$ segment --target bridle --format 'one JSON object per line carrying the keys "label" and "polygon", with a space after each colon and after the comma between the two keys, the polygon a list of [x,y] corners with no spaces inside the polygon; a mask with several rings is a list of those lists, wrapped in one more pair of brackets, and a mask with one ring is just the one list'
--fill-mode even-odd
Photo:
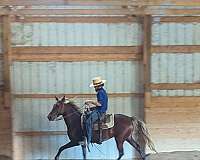
{"label": "bridle", "polygon": [[73,116],[75,114],[77,114],[81,112],[77,112],[80,111],[81,111],[85,109],[84,105],[85,107],[86,105],[87,104],[83,104],[78,110],[78,111],[75,111],[71,113],[67,114],[64,114],[64,110],[65,104],[64,102],[61,102],[60,106],[62,104],[61,108],[59,105],[59,109],[57,113],[60,114],[58,113],[63,113],[61,114],[62,116],[63,118],[61,118],[57,117],[55,120],[55,121],[62,120],[64,118],[67,118]]}

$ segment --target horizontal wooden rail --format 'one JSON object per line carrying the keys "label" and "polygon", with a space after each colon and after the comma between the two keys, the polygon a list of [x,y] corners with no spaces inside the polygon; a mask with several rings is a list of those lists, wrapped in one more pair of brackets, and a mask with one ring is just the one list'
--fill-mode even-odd
{"label": "horizontal wooden rail", "polygon": [[5,15],[9,14],[14,15],[48,15],[133,15],[133,14],[130,10],[126,9],[21,9],[14,11],[10,11],[6,9],[1,9],[0,11],[0,15]]}
{"label": "horizontal wooden rail", "polygon": [[186,53],[191,54],[189,53],[199,52],[200,54],[200,45],[168,45],[166,46],[152,46],[152,53]]}
{"label": "horizontal wooden rail", "polygon": [[168,107],[166,108],[175,107],[200,107],[200,96],[155,96],[151,97],[151,102],[149,106],[148,107],[148,108],[155,107],[165,107],[163,108]]}
{"label": "horizontal wooden rail", "polygon": [[82,47],[75,46],[77,47],[17,47],[13,48],[13,51],[12,60],[17,61],[33,61],[31,62],[42,61],[116,61],[123,60],[121,61],[132,60],[140,60],[142,56],[141,49],[141,47],[103,47],[105,46],[99,47],[92,47],[88,46]]}
{"label": "horizontal wooden rail", "polygon": [[65,62],[75,62],[80,61],[78,62],[85,61],[128,61],[137,60],[135,61],[141,60],[141,58],[142,56],[138,54],[93,54],[95,55],[87,54],[40,54],[42,55],[36,54],[15,54],[14,56],[13,54],[12,60],[16,61],[33,62],[46,62],[50,61]]}
{"label": "horizontal wooden rail", "polygon": [[0,11],[0,15],[16,15],[29,16],[46,15],[50,16],[51,15],[66,15],[70,16],[77,15],[86,15],[91,16],[91,15],[95,16],[100,15],[124,15],[122,16],[127,15],[185,15],[189,16],[200,15],[200,9],[198,8],[179,9],[175,8],[176,9],[166,8],[162,8],[149,6],[149,7],[144,8],[140,7],[123,8],[111,9],[21,9],[15,10],[1,9]]}
{"label": "horizontal wooden rail", "polygon": [[30,47],[26,46],[28,47],[13,47],[12,50],[13,54],[30,54],[34,53],[39,54],[108,54],[112,53],[117,54],[129,54],[141,52],[142,48],[141,46],[106,46],[45,46],[39,47],[41,46],[35,47]]}
{"label": "horizontal wooden rail", "polygon": [[151,87],[152,90],[189,90],[200,89],[200,82],[198,83],[157,83],[159,84],[155,83],[151,83],[150,87]]}
{"label": "horizontal wooden rail", "polygon": [[14,132],[14,135],[17,136],[47,136],[62,135],[67,135],[67,131],[17,131],[19,132]]}
{"label": "horizontal wooden rail", "polygon": [[[40,99],[45,98],[55,98],[55,96],[62,97],[64,95],[69,98],[95,98],[96,96],[96,94],[67,94],[63,93],[61,94],[13,94],[14,98],[42,98]],[[121,97],[142,97],[145,95],[142,93],[108,93],[108,95],[110,98]]]}
{"label": "horizontal wooden rail", "polygon": [[44,16],[46,17],[38,16],[26,16],[22,17],[13,17],[12,22],[30,23],[38,22],[43,23],[55,22],[58,23],[128,23],[139,22],[139,19],[135,17],[129,16],[108,16],[110,17],[102,16],[84,16],[80,17],[74,16],[58,16],[60,17],[52,16]]}
{"label": "horizontal wooden rail", "polygon": [[157,23],[155,22],[162,23],[191,23],[195,22],[200,23],[200,17],[198,16],[167,16],[163,17],[154,17],[153,19],[153,23]]}
{"label": "horizontal wooden rail", "polygon": [[134,6],[174,6],[186,6],[184,7],[191,6],[199,6],[200,4],[200,2],[197,0],[189,0],[191,1],[185,0],[168,0],[167,3],[162,0],[153,0],[149,1],[145,0],[83,0],[40,0],[1,0],[0,3],[0,5],[17,5],[22,6],[26,5],[30,6],[35,5],[66,5],[91,6],[125,6],[129,5]]}
{"label": "horizontal wooden rail", "polygon": [[1,0],[0,3],[0,5],[17,5],[22,6],[26,5],[30,6],[35,5],[33,6],[48,5],[64,5],[71,6],[69,5],[76,6],[125,6],[132,4],[131,1],[132,0],[83,0],[85,1],[81,0],[19,0]]}

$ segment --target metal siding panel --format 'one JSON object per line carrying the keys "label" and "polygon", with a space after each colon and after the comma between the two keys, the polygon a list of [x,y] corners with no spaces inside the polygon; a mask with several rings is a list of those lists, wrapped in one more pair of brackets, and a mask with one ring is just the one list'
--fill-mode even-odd
{"label": "metal siding panel", "polygon": [[200,44],[200,23],[194,23],[193,33],[194,37],[194,41],[196,42],[194,42],[196,46],[197,45]]}
{"label": "metal siding panel", "polygon": [[14,45],[37,46],[65,46],[63,45],[72,46],[106,46],[104,45],[111,46],[133,46],[141,45],[142,41],[141,32],[141,25],[136,23],[125,23],[113,24],[115,23],[107,24],[102,24],[96,23],[91,24],[87,23],[71,23],[73,24],[67,23],[26,23],[24,24],[20,23],[12,23],[12,42]]}
{"label": "metal siding panel", "polygon": [[[163,83],[168,81],[168,77],[167,73],[168,69],[168,58],[167,60],[168,56],[169,55],[165,54],[161,56],[160,57],[160,83]],[[167,91],[163,90],[161,90],[160,93],[161,96],[163,96],[167,94]]]}
{"label": "metal siding panel", "polygon": [[184,35],[185,31],[184,33],[185,25],[183,24],[176,24],[176,30],[177,34],[176,37],[177,35],[176,40],[176,44],[179,45],[184,44],[185,40],[185,33]]}
{"label": "metal siding panel", "polygon": [[[104,78],[108,80],[106,84],[108,88],[109,92],[115,93],[118,92],[140,92],[142,88],[141,83],[141,79],[139,71],[141,64],[137,62],[127,62],[121,61],[113,62],[109,61],[109,62],[51,62],[36,62],[32,63],[28,62],[14,62],[12,68],[12,78],[14,81],[12,87],[13,93],[75,93],[90,93],[90,89],[88,87],[92,77],[100,75]],[[131,77],[121,76],[125,74]],[[126,89],[122,86],[127,85]]]}
{"label": "metal siding panel", "polygon": [[[199,74],[200,76],[200,68],[199,53],[189,54],[175,54],[163,53],[161,54],[153,54],[152,57],[152,66],[151,70],[152,78],[151,82],[156,83],[189,83],[198,82],[200,79]],[[162,90],[154,90],[153,93],[154,96],[158,95],[165,96],[178,96],[176,95],[183,96],[194,96],[194,95],[198,96],[199,94],[199,90],[170,90],[166,91]]]}
{"label": "metal siding panel", "polygon": [[[183,70],[185,70],[184,77],[184,82],[187,83],[192,83],[193,81],[193,74],[194,76],[193,71],[193,53],[192,55],[188,54],[185,54],[184,56],[185,62],[185,66],[184,64],[185,69]],[[193,91],[191,91],[185,90],[185,94],[183,95],[189,96],[193,96]]]}
{"label": "metal siding panel", "polygon": [[160,55],[158,54],[152,54],[151,59],[151,82],[155,83],[159,83],[160,81],[160,75],[159,77],[160,71]]}
{"label": "metal siding panel", "polygon": [[[180,55],[170,54],[171,53],[166,54],[162,53],[161,55],[152,55],[152,67],[151,71],[152,75],[152,82],[157,83],[190,83],[199,81],[198,72],[198,68],[199,63],[198,58],[193,61],[195,54],[190,55],[178,54]],[[200,26],[199,23],[159,23],[154,23],[152,29],[152,44],[155,45],[196,45],[200,44],[199,39],[200,34],[199,29]],[[170,90],[166,91],[162,90],[154,90],[153,93],[154,96],[161,96],[159,95],[165,96],[170,95],[168,96],[183,95],[188,96],[199,95],[199,90]],[[168,68],[166,69],[166,63],[168,63]],[[168,54],[168,58],[164,57]],[[159,61],[162,65],[158,65]],[[164,70],[169,70],[165,72]],[[159,75],[161,78],[159,79]]]}
{"label": "metal siding panel", "polygon": [[[167,72],[168,78],[168,83],[176,83],[176,69],[175,71],[176,65],[176,60],[174,54],[168,54],[168,74]],[[170,96],[174,96],[176,95],[176,91],[172,90],[168,90],[168,95]]]}
{"label": "metal siding panel", "polygon": [[158,23],[154,23],[152,29],[152,44],[155,45],[199,45],[200,43],[200,24],[198,23]]}

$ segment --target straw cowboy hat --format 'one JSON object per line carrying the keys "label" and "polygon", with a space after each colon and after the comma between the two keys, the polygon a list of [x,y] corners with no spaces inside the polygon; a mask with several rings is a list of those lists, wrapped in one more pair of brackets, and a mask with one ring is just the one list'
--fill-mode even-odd
{"label": "straw cowboy hat", "polygon": [[102,80],[101,77],[96,77],[92,79],[92,84],[91,82],[90,87],[95,87],[103,84],[107,81],[106,80]]}

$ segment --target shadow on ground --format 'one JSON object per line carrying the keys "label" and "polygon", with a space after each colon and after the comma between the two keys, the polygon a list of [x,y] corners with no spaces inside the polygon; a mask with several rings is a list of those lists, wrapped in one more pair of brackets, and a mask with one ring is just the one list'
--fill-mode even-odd
{"label": "shadow on ground", "polygon": [[148,156],[147,160],[200,160],[200,151],[177,151],[175,152],[163,152],[156,154],[151,154],[153,155]]}

